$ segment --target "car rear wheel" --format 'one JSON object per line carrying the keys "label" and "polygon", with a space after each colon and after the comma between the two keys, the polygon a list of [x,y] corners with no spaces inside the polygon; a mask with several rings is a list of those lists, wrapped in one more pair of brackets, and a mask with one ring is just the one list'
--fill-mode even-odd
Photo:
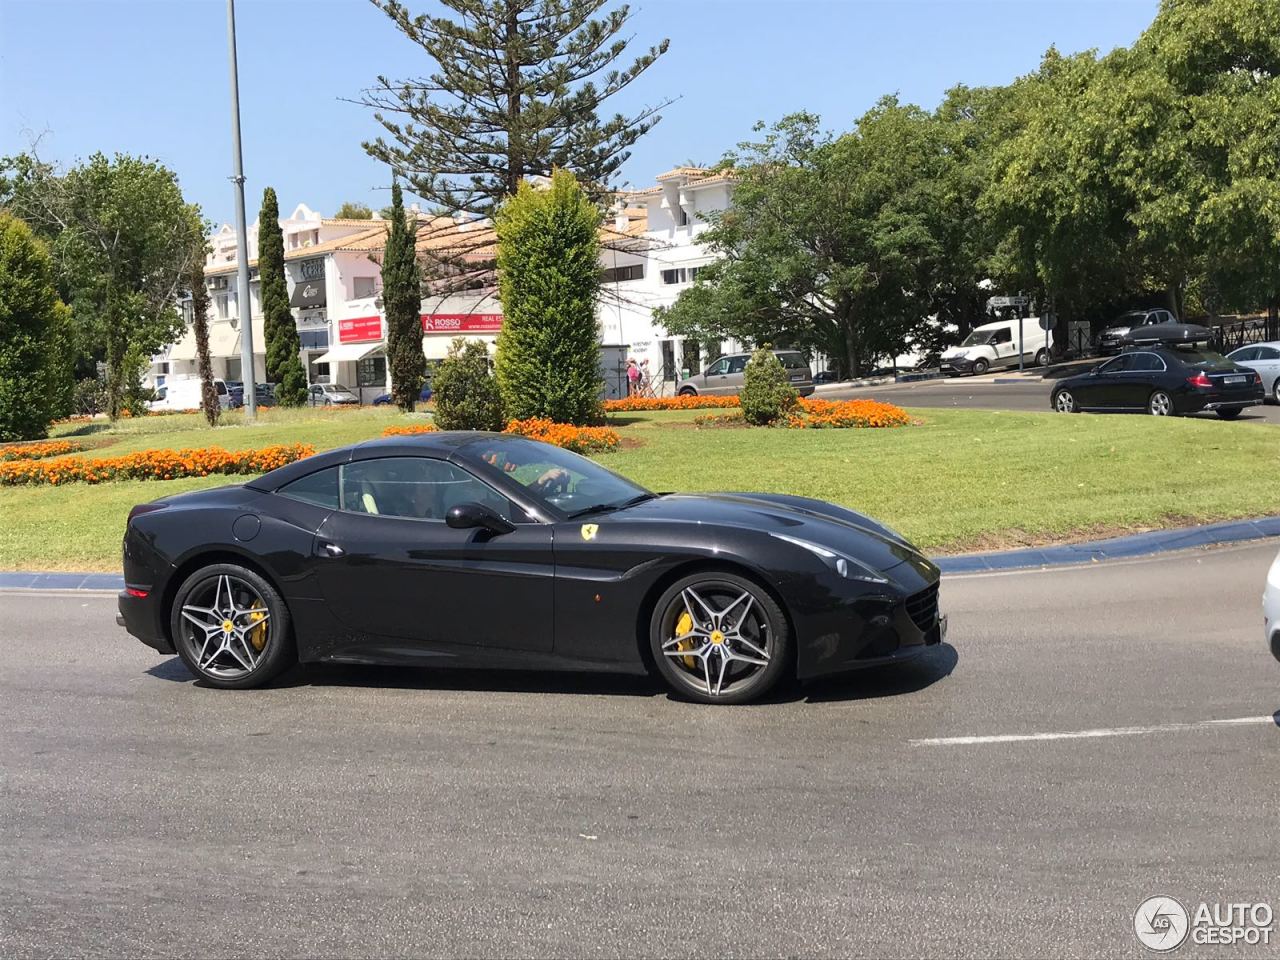
{"label": "car rear wheel", "polygon": [[1280,404],[1280,377],[1279,375],[1273,384],[1273,398],[1277,404]]}
{"label": "car rear wheel", "polygon": [[1217,412],[1218,417],[1225,420],[1236,420],[1242,413],[1242,408],[1220,408]]}
{"label": "car rear wheel", "polygon": [[1049,360],[1049,354],[1047,348],[1042,348],[1035,354],[1034,365],[1037,366],[1044,366],[1048,364]]}
{"label": "car rear wheel", "polygon": [[1156,391],[1150,397],[1148,403],[1148,411],[1151,415],[1160,416],[1169,416],[1174,414],[1173,402],[1171,397],[1166,391]]}
{"label": "car rear wheel", "polygon": [[677,695],[703,703],[740,704],[759,698],[775,686],[789,664],[790,632],[784,613],[768,593],[749,579],[727,572],[703,572],[678,580],[658,599],[650,621],[651,653],[661,676]]}
{"label": "car rear wheel", "polygon": [[989,369],[989,362],[984,358],[979,358],[975,360],[974,359],[972,371],[974,375],[983,375],[987,373]]}
{"label": "car rear wheel", "polygon": [[1060,413],[1074,413],[1079,411],[1073,394],[1068,390],[1060,390],[1054,395],[1053,406]]}
{"label": "car rear wheel", "polygon": [[689,397],[697,396],[697,391],[690,387],[686,387],[679,390],[679,395]]}
{"label": "car rear wheel", "polygon": [[170,628],[179,655],[194,674],[214,687],[239,689],[261,686],[287,668],[295,659],[289,613],[281,595],[258,573],[236,564],[214,564],[196,571],[180,585],[171,607]]}

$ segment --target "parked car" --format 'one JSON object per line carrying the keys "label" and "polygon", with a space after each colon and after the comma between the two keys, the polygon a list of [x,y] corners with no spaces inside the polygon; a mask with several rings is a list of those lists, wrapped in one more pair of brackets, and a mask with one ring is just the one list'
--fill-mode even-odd
{"label": "parked car", "polygon": [[[372,402],[375,406],[388,404],[392,402],[392,397],[390,393],[383,393],[374,398]],[[419,397],[419,402],[426,402],[431,399],[432,393],[430,386],[424,384],[420,392]]]}
{"label": "parked car", "polygon": [[[751,353],[740,353],[722,356],[709,365],[704,371],[679,382],[676,393],[685,396],[708,395],[738,395],[745,384],[745,369],[751,357]],[[815,384],[811,370],[803,355],[797,351],[783,350],[773,350],[788,374],[790,382],[800,396],[809,396],[814,392]]]}
{"label": "parked car", "polygon": [[[742,703],[765,696],[785,675],[805,679],[912,659],[946,640],[947,619],[939,611],[940,569],[899,534],[863,514],[810,498],[773,494],[657,494],[578,454],[522,437],[462,430],[377,439],[311,456],[240,484],[170,496],[132,509],[126,524],[118,623],[161,654],[175,654],[209,687],[238,689],[262,686],[298,660],[487,668],[578,669],[656,675],[681,697],[708,703]],[[247,518],[256,536],[240,537]]]}
{"label": "parked car", "polygon": [[834,370],[825,370],[813,375],[813,380],[815,384],[824,384],[840,382],[840,378],[838,372]]}
{"label": "parked car", "polygon": [[1264,394],[1260,374],[1193,343],[1133,347],[1087,372],[1059,381],[1051,390],[1051,406],[1060,413],[1072,413],[1085,410],[1099,412],[1144,412],[1159,416],[1188,414],[1208,410],[1215,411],[1222,419],[1234,419],[1247,407],[1263,403]]}
{"label": "parked car", "polygon": [[[165,384],[155,389],[156,398],[148,403],[148,409],[157,410],[193,410],[201,407],[203,385],[199,377],[170,377]],[[227,385],[223,380],[215,378],[213,382],[222,409],[231,409],[232,405],[230,392]]]}
{"label": "parked car", "polygon": [[236,409],[243,406],[244,398],[244,386],[242,381],[226,381],[229,397],[228,409]]}
{"label": "parked car", "polygon": [[309,405],[314,406],[321,406],[359,404],[359,399],[357,395],[346,387],[340,384],[329,384],[311,384],[309,391]]}
{"label": "parked car", "polygon": [[943,375],[984,374],[992,369],[1015,366],[1021,362],[1037,366],[1047,365],[1049,356],[1049,332],[1042,328],[1038,318],[1025,318],[1020,321],[1016,319],[1003,319],[975,327],[959,346],[949,348],[941,354],[940,371]]}
{"label": "parked car", "polygon": [[1264,624],[1264,638],[1268,643],[1273,655],[1280,661],[1280,555],[1279,553],[1269,570],[1263,596]]}
{"label": "parked car", "polygon": [[1177,320],[1170,310],[1157,308],[1135,310],[1123,314],[1115,319],[1112,324],[1102,331],[1097,338],[1096,345],[1098,352],[1104,355],[1112,355],[1121,352],[1123,339],[1134,330],[1141,327],[1162,324],[1175,324]]}
{"label": "parked car", "polygon": [[260,407],[271,407],[277,405],[276,392],[276,384],[270,383],[255,383],[255,397],[256,405]]}
{"label": "parked car", "polygon": [[1239,348],[1228,354],[1227,358],[1238,364],[1251,368],[1261,375],[1264,390],[1276,403],[1280,403],[1280,342],[1267,342]]}

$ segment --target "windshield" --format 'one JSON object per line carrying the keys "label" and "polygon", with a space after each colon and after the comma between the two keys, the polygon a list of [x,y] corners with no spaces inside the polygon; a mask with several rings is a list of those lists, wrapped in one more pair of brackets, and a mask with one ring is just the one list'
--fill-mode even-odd
{"label": "windshield", "polygon": [[503,475],[524,487],[534,500],[566,515],[571,515],[616,509],[626,504],[653,496],[649,491],[587,458],[554,446],[522,438],[495,438],[468,444],[459,452],[481,472]]}
{"label": "windshield", "polygon": [[327,392],[334,393],[352,393],[346,386],[338,384],[333,385],[329,385],[324,388]]}
{"label": "windshield", "polygon": [[1148,314],[1144,311],[1140,311],[1123,314],[1113,321],[1113,326],[1129,326],[1142,325]]}
{"label": "windshield", "polygon": [[984,330],[980,328],[972,331],[960,345],[964,347],[987,344],[992,334],[992,330]]}

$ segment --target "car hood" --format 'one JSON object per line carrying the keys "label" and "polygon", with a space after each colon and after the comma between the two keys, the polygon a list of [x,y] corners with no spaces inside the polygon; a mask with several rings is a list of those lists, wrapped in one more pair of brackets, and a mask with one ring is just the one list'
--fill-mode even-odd
{"label": "car hood", "polygon": [[963,357],[968,349],[973,349],[970,347],[965,347],[956,346],[945,349],[941,355],[943,359],[952,358],[956,358]]}
{"label": "car hood", "polygon": [[920,574],[933,579],[938,569],[912,545],[869,517],[851,510],[821,501],[783,495],[742,493],[715,493],[711,494],[669,494],[643,503],[614,515],[625,519],[696,523],[745,529],[764,534],[775,534],[807,541],[858,560],[892,579],[894,569],[906,564]]}

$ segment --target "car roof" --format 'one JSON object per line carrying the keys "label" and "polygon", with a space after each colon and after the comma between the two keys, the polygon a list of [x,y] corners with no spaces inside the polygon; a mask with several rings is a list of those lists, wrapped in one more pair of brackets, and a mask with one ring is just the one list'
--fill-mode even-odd
{"label": "car roof", "polygon": [[1251,347],[1268,347],[1280,349],[1280,341],[1259,341],[1261,342],[1243,344],[1231,351],[1232,353]]}

